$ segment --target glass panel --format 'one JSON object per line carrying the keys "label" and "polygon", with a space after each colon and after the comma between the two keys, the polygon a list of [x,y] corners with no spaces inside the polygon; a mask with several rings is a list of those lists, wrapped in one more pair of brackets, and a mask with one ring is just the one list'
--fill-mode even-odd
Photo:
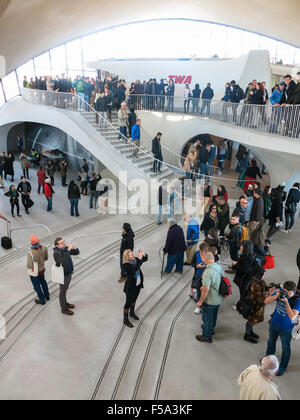
{"label": "glass panel", "polygon": [[271,63],[272,62],[276,62],[277,46],[277,41],[263,36],[261,36],[260,39],[260,49],[263,50],[268,50],[270,54]]}
{"label": "glass panel", "polygon": [[295,48],[289,45],[285,44],[281,42],[278,42],[277,47],[277,62],[285,64],[293,64],[294,60],[294,56]]}
{"label": "glass panel", "polygon": [[30,60],[30,61],[21,66],[17,69],[18,78],[19,80],[20,86],[24,86],[24,81],[25,81],[24,77],[26,76],[27,82],[29,83],[31,79],[31,78],[35,79],[35,74],[33,60]]}
{"label": "glass panel", "polygon": [[36,72],[38,76],[47,76],[51,75],[50,56],[48,51],[47,53],[35,58],[34,61]]}
{"label": "glass panel", "polygon": [[227,49],[227,55],[229,58],[241,56],[243,52],[243,31],[238,29],[228,27]]}
{"label": "glass panel", "polygon": [[1,82],[0,85],[0,108],[2,107],[5,102],[5,101],[4,97]]}
{"label": "glass panel", "polygon": [[81,50],[81,39],[74,41],[66,45],[67,57],[67,64],[68,70],[75,70],[80,71],[80,74],[82,74],[82,67],[83,69]]}
{"label": "glass panel", "polygon": [[256,34],[251,33],[244,31],[243,40],[243,54],[247,53],[251,50],[256,50],[260,49],[260,36]]}
{"label": "glass panel", "polygon": [[227,58],[228,54],[227,53],[227,44],[228,28],[223,26],[217,25],[212,25],[212,32],[211,45],[212,55],[216,55],[220,58]]}
{"label": "glass panel", "polygon": [[298,47],[296,50],[295,59],[295,63],[296,65],[300,65],[300,50]]}
{"label": "glass panel", "polygon": [[19,95],[20,94],[16,76],[16,74],[17,73],[13,72],[11,73],[2,79],[3,86],[5,94],[7,101]]}
{"label": "glass panel", "polygon": [[66,73],[66,62],[65,47],[64,45],[50,51],[51,58],[52,74],[53,78],[55,78],[57,74],[59,77],[62,73]]}
{"label": "glass panel", "polygon": [[82,45],[84,64],[84,68],[87,68],[89,62],[93,62],[98,61],[98,51],[100,43],[99,33],[93,35],[85,37],[82,40]]}

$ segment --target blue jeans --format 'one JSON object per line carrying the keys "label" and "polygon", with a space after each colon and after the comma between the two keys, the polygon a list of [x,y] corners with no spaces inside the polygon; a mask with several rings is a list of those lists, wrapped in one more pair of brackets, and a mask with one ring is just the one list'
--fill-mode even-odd
{"label": "blue jeans", "polygon": [[70,200],[71,208],[71,216],[74,216],[74,211],[75,209],[75,213],[78,218],[79,214],[78,208],[79,200],[80,199],[70,199],[69,202]]}
{"label": "blue jeans", "polygon": [[98,192],[96,191],[90,191],[90,209],[97,208]]}
{"label": "blue jeans", "polygon": [[173,112],[174,110],[174,97],[168,97],[167,112]]}
{"label": "blue jeans", "polygon": [[220,305],[209,305],[205,303],[203,303],[202,308],[202,317],[203,323],[202,327],[203,335],[206,339],[211,339],[215,329]]}
{"label": "blue jeans", "polygon": [[[121,136],[122,135],[127,138],[127,128],[126,126],[122,126],[121,125],[120,130],[121,135],[120,136],[119,134],[119,139],[121,139]],[[131,133],[130,134],[131,136]]]}
{"label": "blue jeans", "polygon": [[47,302],[45,301],[50,299],[49,291],[47,283],[45,279],[45,275],[43,274],[41,275],[36,277],[30,276],[31,281],[34,289],[37,294],[38,298],[42,303],[46,303]]}
{"label": "blue jeans", "polygon": [[[85,96],[83,92],[78,92],[78,96],[83,100],[85,99]],[[80,100],[79,99],[79,104],[80,104],[79,108],[83,110],[84,110],[84,102]]]}
{"label": "blue jeans", "polygon": [[62,182],[62,186],[65,186],[66,184],[66,176],[62,176],[62,180],[61,178]]}
{"label": "blue jeans", "polygon": [[181,211],[181,201],[178,195],[174,192],[170,195],[170,206],[172,209],[172,205],[174,202],[174,213],[177,214],[181,214],[180,209]]}
{"label": "blue jeans", "polygon": [[171,273],[172,272],[175,265],[176,265],[176,271],[180,272],[181,273],[183,272],[184,258],[184,253],[177,253],[179,254],[171,255],[168,254],[167,263],[165,270],[167,273]]}
{"label": "blue jeans", "polygon": [[207,164],[203,163],[200,163],[200,174],[203,175],[208,175],[208,169]]}
{"label": "blue jeans", "polygon": [[157,220],[158,223],[161,223],[162,219],[162,216],[163,212],[169,213],[168,214],[168,218],[171,218],[173,216],[172,211],[172,210],[169,204],[165,204],[167,205],[159,205]]}
{"label": "blue jeans", "polygon": [[279,336],[282,344],[282,355],[280,365],[280,369],[286,369],[288,365],[290,359],[291,353],[291,349],[290,345],[292,338],[292,330],[284,330],[280,329],[271,322],[269,328],[269,339],[268,341],[266,355],[276,355],[276,343]]}
{"label": "blue jeans", "polygon": [[207,116],[210,116],[210,105],[211,105],[210,101],[204,100],[202,104],[201,112],[201,116],[202,116],[206,108],[207,108]]}
{"label": "blue jeans", "polygon": [[50,211],[52,211],[53,204],[53,200],[51,196],[51,198],[48,198],[46,197],[48,204],[47,209],[48,213]]}

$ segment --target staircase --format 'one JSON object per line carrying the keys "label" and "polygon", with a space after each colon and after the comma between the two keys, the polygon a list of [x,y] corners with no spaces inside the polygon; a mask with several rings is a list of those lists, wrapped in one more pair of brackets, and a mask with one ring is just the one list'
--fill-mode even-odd
{"label": "staircase", "polygon": [[152,178],[160,181],[175,175],[169,165],[162,164],[161,173],[156,173],[152,172],[154,161],[153,154],[142,145],[138,151],[136,159],[133,155],[137,147],[128,140],[124,139],[118,139],[119,135],[118,117],[116,112],[112,112],[112,123],[106,122],[106,128],[100,128],[96,121],[96,113],[92,111],[79,111],[81,115],[109,144],[113,146],[115,150],[125,158],[131,161],[136,167],[140,171]]}
{"label": "staircase", "polygon": [[[146,149],[143,145],[139,148],[127,138],[123,136],[119,139],[120,134],[119,129],[117,111],[112,114],[112,123],[106,121],[98,114],[99,121],[103,121],[106,128],[100,128],[96,121],[97,112],[87,103],[82,98],[75,94],[34,90],[21,88],[23,99],[33,104],[57,108],[80,115],[89,125],[96,135],[95,138],[99,138],[99,142],[105,149],[105,153],[109,153],[109,162],[111,157],[115,156],[114,163],[119,162],[119,167],[126,168],[130,167],[133,171],[137,170],[137,178],[139,174],[149,180],[154,179],[159,181],[173,176],[177,169],[166,163],[162,163],[161,172],[157,173],[152,172],[153,165],[155,160],[150,150]],[[133,154],[138,152],[136,158]],[[115,154],[115,152],[119,154],[118,158]],[[82,145],[89,149],[87,145]],[[106,144],[103,144],[103,139]],[[98,159],[100,157],[95,155]],[[131,177],[133,173],[131,170]]]}

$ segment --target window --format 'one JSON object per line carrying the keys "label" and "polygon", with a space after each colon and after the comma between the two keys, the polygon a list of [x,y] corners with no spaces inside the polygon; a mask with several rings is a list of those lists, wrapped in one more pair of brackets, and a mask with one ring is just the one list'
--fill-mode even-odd
{"label": "window", "polygon": [[227,56],[232,58],[233,57],[238,57],[243,54],[243,31],[238,29],[232,28],[228,28],[227,50]]}
{"label": "window", "polygon": [[48,76],[52,75],[50,63],[50,55],[48,51],[47,53],[35,58],[34,61],[36,72],[37,76]]}
{"label": "window", "polygon": [[31,78],[35,78],[35,72],[34,67],[33,60],[30,60],[30,61],[21,66],[17,69],[18,78],[19,80],[20,86],[24,86],[23,85],[24,76],[26,76],[28,81],[29,82]]}
{"label": "window", "polygon": [[98,61],[98,51],[100,47],[100,44],[99,33],[93,35],[85,37],[82,40],[82,47],[84,64],[84,68],[88,68],[88,63]]}
{"label": "window", "polygon": [[17,81],[16,73],[14,72],[12,72],[2,79],[3,86],[6,98],[7,101],[19,95],[20,94],[19,87]]}
{"label": "window", "polygon": [[5,101],[5,100],[4,96],[1,81],[0,84],[0,108],[4,105]]}
{"label": "window", "polygon": [[65,47],[64,45],[50,51],[51,59],[52,75],[54,79],[58,74],[59,76],[63,73],[66,73],[66,68],[67,70],[66,63],[66,56]]}
{"label": "window", "polygon": [[289,45],[285,44],[281,42],[278,42],[277,45],[277,62],[281,62],[282,59],[283,64],[293,64],[294,60],[294,56],[295,48]]}
{"label": "window", "polygon": [[249,52],[251,50],[256,50],[260,49],[260,36],[256,34],[244,31],[243,42],[243,54],[245,54]]}
{"label": "window", "polygon": [[67,66],[68,70],[74,71],[76,69],[77,73],[82,74],[83,68],[82,58],[81,39],[74,41],[66,45],[67,59]]}

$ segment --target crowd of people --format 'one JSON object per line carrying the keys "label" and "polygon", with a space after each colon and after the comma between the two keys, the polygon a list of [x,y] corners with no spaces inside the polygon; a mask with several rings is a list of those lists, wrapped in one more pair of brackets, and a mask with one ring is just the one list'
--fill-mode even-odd
{"label": "crowd of people", "polygon": [[82,196],[89,196],[89,205],[90,209],[97,209],[100,214],[107,214],[108,210],[108,195],[109,185],[101,182],[102,178],[100,174],[94,173],[91,174],[86,158],[81,161],[81,171],[78,171],[78,175],[77,179],[71,179],[67,185],[68,169],[68,163],[66,159],[60,159],[58,164],[53,160],[49,159],[45,165],[40,165],[40,157],[37,151],[33,149],[29,158],[22,152],[23,140],[18,135],[18,148],[21,146],[19,160],[20,166],[23,173],[21,180],[17,185],[13,184],[15,173],[14,167],[16,160],[13,153],[2,153],[0,160],[0,188],[5,189],[3,179],[7,180],[7,176],[11,176],[11,184],[5,195],[9,198],[11,210],[11,216],[15,218],[15,208],[18,217],[22,217],[20,207],[20,197],[21,199],[25,213],[29,215],[29,211],[34,205],[32,198],[33,191],[30,181],[30,168],[34,165],[38,165],[38,169],[36,173],[38,186],[37,193],[39,195],[43,193],[45,197],[47,205],[47,212],[52,212],[55,193],[54,189],[55,181],[55,173],[59,172],[62,187],[67,187],[67,198],[70,203],[70,213],[71,217],[79,217],[79,203]]}
{"label": "crowd of people", "polygon": [[[51,92],[76,93],[89,105],[111,121],[113,108],[120,109],[122,102],[126,102],[130,108],[135,110],[142,109],[174,112],[175,88],[175,79],[161,79],[159,83],[155,78],[142,82],[138,80],[127,86],[125,81],[117,76],[113,77],[109,76],[105,79],[85,77],[78,75],[74,81],[63,74],[56,77],[54,81],[51,76],[31,78],[29,82],[24,75],[23,86],[26,88],[42,90]],[[300,105],[300,72],[297,72],[295,82],[289,73],[281,82],[273,87],[269,94],[265,81],[259,82],[255,79],[244,89],[234,80],[225,84],[225,93],[221,100],[225,104],[222,111],[222,121],[228,121],[228,111],[232,111],[232,122],[239,125],[255,125],[254,118],[258,113],[264,125],[269,124],[269,132],[277,133],[282,119],[289,120],[285,125],[287,134],[291,130],[293,135],[299,136],[299,127],[296,123],[299,117],[297,113],[289,116],[284,113],[286,108],[291,106]],[[185,84],[183,95],[183,111],[188,114],[191,108],[191,114],[211,116],[211,102],[215,95],[210,82],[202,91],[200,85],[196,83],[193,90],[190,84]],[[265,107],[260,107],[257,112],[247,105],[266,105],[271,104],[273,108],[268,123]],[[244,105],[238,119],[238,109],[240,102]]]}

